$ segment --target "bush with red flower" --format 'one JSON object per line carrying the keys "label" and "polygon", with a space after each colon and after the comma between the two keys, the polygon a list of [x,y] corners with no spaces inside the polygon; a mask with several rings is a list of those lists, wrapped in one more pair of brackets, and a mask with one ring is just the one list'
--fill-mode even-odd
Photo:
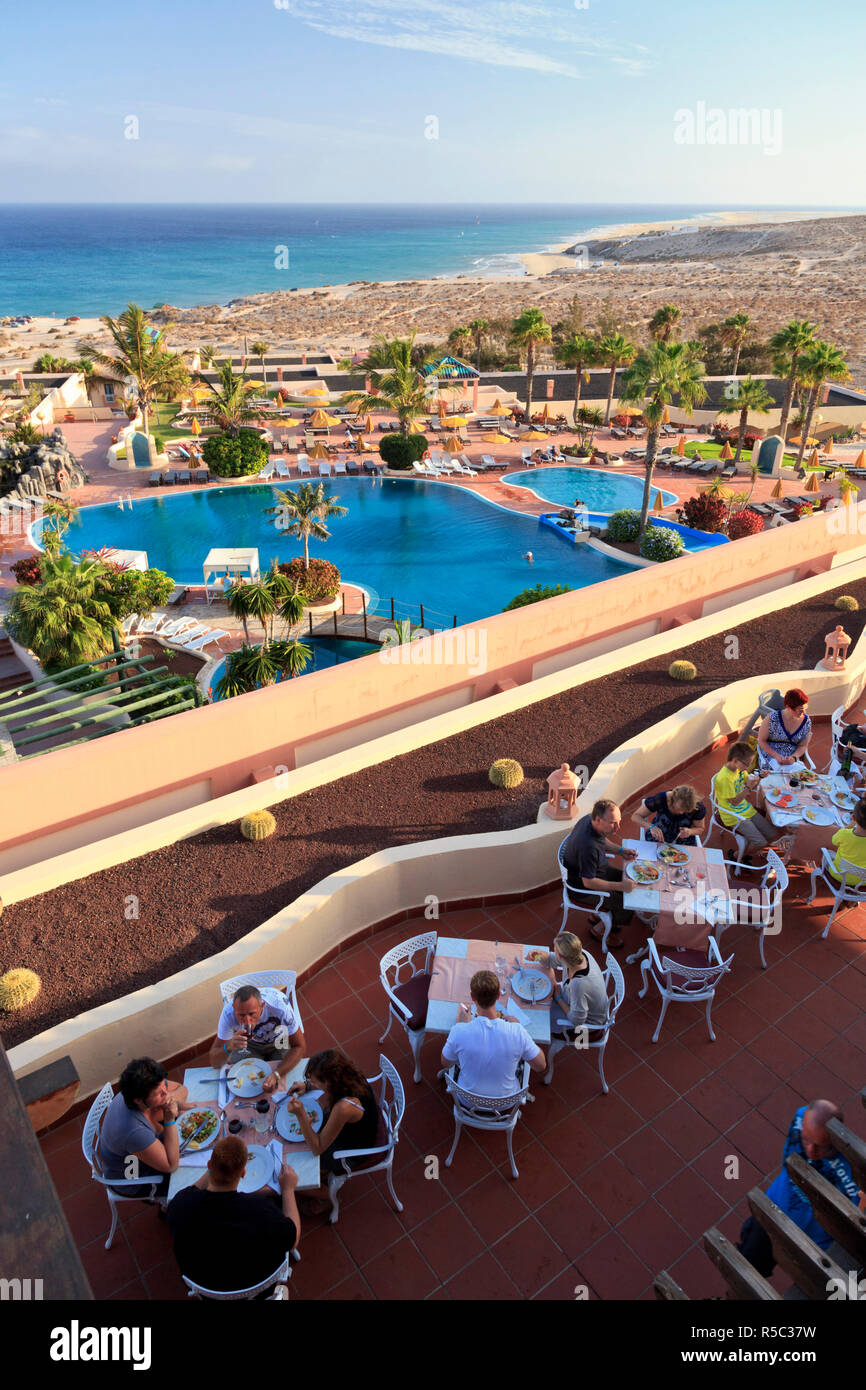
{"label": "bush with red flower", "polygon": [[36,556],[29,556],[12,564],[10,568],[15,577],[18,584],[31,585],[39,585],[41,582],[40,558]]}
{"label": "bush with red flower", "polygon": [[732,515],[728,527],[728,537],[733,540],[756,534],[764,529],[764,520],[758,513],[749,508],[745,508]]}
{"label": "bush with red flower", "polygon": [[724,498],[705,492],[701,492],[687,500],[677,511],[677,519],[685,525],[695,529],[713,533],[723,531],[728,508]]}

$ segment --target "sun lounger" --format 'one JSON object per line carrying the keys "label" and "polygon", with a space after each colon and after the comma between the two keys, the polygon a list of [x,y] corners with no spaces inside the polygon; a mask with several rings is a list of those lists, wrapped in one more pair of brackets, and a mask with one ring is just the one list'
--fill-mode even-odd
{"label": "sun lounger", "polygon": [[226,630],[216,629],[210,629],[203,635],[195,638],[191,641],[180,643],[182,649],[188,652],[196,653],[213,643],[219,645],[219,641],[230,634]]}
{"label": "sun lounger", "polygon": [[626,431],[627,435],[633,438],[641,439],[645,437],[646,432],[644,429],[632,427],[628,427]]}
{"label": "sun lounger", "polygon": [[275,454],[282,454],[284,446],[282,439],[275,439],[272,441],[271,452]]}
{"label": "sun lounger", "polygon": [[376,476],[380,476],[382,471],[382,465],[371,462],[371,461],[363,460],[363,466],[364,472],[370,475]]}
{"label": "sun lounger", "polygon": [[465,453],[458,456],[458,461],[461,466],[461,471],[467,474],[476,475],[480,469],[479,464],[471,462]]}
{"label": "sun lounger", "polygon": [[334,471],[335,475],[339,474],[346,475],[347,471],[346,461],[339,458],[334,463]]}
{"label": "sun lounger", "polygon": [[320,477],[331,477],[332,473],[330,462],[326,460],[319,460],[318,473]]}
{"label": "sun lounger", "polygon": [[192,481],[198,484],[208,484],[211,480],[210,470],[206,467],[197,469],[192,471]]}
{"label": "sun lounger", "polygon": [[625,430],[613,428],[612,427],[611,432],[612,437],[618,440],[624,440],[627,438],[627,434]]}
{"label": "sun lounger", "polygon": [[268,481],[275,476],[277,469],[276,461],[269,461],[260,471],[257,476],[258,480],[264,481]]}
{"label": "sun lounger", "polygon": [[350,476],[358,476],[360,473],[360,468],[358,462],[351,460],[347,460],[345,465],[347,474]]}
{"label": "sun lounger", "polygon": [[155,487],[162,485],[162,473],[158,471],[149,475],[148,486]]}
{"label": "sun lounger", "polygon": [[[283,459],[277,459],[275,463],[275,469],[277,477],[283,478],[287,478],[291,477],[291,468],[287,461]],[[305,455],[299,457],[298,463],[299,473],[302,472],[300,462],[301,457],[307,459]],[[307,465],[306,471],[309,472],[309,465]]]}
{"label": "sun lounger", "polygon": [[191,475],[189,470],[183,469],[185,470],[175,470],[174,475],[174,481],[178,484],[190,484],[191,480]]}
{"label": "sun lounger", "polygon": [[774,514],[773,508],[766,503],[756,503],[752,502],[749,509],[754,511],[763,517],[773,516]]}
{"label": "sun lounger", "polygon": [[729,478],[735,476],[737,469],[736,464],[731,461],[725,464],[721,471],[721,476]]}

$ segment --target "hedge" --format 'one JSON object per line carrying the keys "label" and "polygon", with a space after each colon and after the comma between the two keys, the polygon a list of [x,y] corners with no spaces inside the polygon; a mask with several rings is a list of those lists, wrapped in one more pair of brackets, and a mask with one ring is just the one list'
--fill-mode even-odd
{"label": "hedge", "polygon": [[221,477],[239,477],[258,473],[267,461],[269,452],[267,443],[258,431],[242,428],[236,438],[222,434],[206,437],[203,446],[203,457],[211,472]]}

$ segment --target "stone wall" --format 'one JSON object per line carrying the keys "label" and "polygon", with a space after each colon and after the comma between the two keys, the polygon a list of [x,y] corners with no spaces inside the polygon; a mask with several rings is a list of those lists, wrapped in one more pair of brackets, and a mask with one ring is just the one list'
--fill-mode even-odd
{"label": "stone wall", "polygon": [[0,484],[0,496],[14,498],[22,501],[45,496],[51,490],[61,491],[83,485],[86,480],[85,472],[72,454],[59,428],[33,447],[19,453],[20,446],[8,445],[0,448],[0,466],[12,463],[14,469],[11,478],[7,475],[5,483]]}

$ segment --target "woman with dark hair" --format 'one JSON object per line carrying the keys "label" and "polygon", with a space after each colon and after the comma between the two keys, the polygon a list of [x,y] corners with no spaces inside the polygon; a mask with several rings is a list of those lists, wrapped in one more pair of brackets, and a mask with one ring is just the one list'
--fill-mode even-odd
{"label": "woman with dark hair", "polygon": [[179,1152],[177,1118],[178,1112],[191,1106],[170,1098],[165,1069],[153,1058],[137,1058],[129,1062],[120,1077],[119,1090],[105,1112],[99,1138],[99,1154],[104,1177],[116,1179],[150,1179],[158,1182],[156,1196],[167,1192],[169,1175],[178,1168]]}
{"label": "woman with dark hair", "polygon": [[759,767],[763,771],[777,772],[781,767],[790,766],[804,756],[808,749],[812,736],[812,724],[807,712],[809,698],[802,690],[792,689],[785,693],[783,709],[773,711],[761,723],[757,738]]}
{"label": "woman with dark hair", "polygon": [[[305,1141],[312,1153],[320,1155],[320,1167],[324,1173],[343,1172],[342,1161],[334,1158],[335,1152],[347,1149],[363,1149],[375,1147],[377,1143],[380,1113],[378,1104],[371,1088],[363,1074],[343,1052],[336,1048],[314,1054],[307,1063],[305,1083],[296,1083],[291,1087],[288,1107],[298,1120]],[[322,1090],[323,1123],[318,1135],[313,1130],[308,1113],[298,1098],[299,1094],[312,1090]]]}

